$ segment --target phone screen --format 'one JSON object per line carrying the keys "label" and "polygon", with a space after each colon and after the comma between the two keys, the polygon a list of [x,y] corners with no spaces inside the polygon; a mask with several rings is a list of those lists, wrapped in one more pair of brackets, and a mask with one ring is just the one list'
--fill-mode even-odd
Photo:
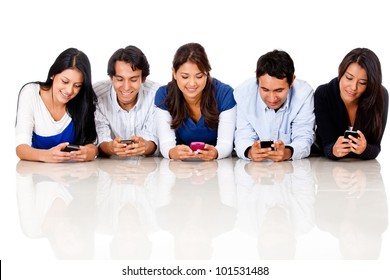
{"label": "phone screen", "polygon": [[273,151],[274,149],[274,148],[270,146],[275,142],[271,140],[263,140],[260,142],[261,148],[272,148]]}
{"label": "phone screen", "polygon": [[125,140],[121,140],[120,143],[128,144],[132,144],[136,142],[134,140],[126,139]]}
{"label": "phone screen", "polygon": [[77,145],[69,145],[65,147],[62,151],[67,152],[76,151],[80,149],[81,148]]}

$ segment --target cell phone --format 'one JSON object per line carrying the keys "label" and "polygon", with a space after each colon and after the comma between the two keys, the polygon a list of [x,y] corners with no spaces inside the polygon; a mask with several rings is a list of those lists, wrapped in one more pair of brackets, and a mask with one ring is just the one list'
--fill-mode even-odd
{"label": "cell phone", "polygon": [[344,133],[344,138],[350,139],[349,138],[348,136],[351,135],[356,138],[360,137],[359,136],[359,134],[355,131],[350,130],[346,130]]}
{"label": "cell phone", "polygon": [[270,140],[261,140],[260,142],[261,148],[271,148],[273,151],[274,149],[275,148],[270,145],[274,144],[274,141]]}
{"label": "cell phone", "polygon": [[203,142],[191,142],[190,145],[190,147],[193,151],[202,150],[205,148],[205,143]]}
{"label": "cell phone", "polygon": [[125,140],[121,140],[120,143],[128,144],[132,144],[137,143],[133,140],[129,139],[123,139]]}
{"label": "cell phone", "polygon": [[68,145],[63,149],[62,150],[63,152],[67,152],[76,151],[80,149],[79,145]]}

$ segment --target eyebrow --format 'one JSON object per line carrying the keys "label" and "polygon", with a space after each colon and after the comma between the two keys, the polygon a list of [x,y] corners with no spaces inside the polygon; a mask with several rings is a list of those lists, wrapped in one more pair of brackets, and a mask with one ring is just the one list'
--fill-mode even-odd
{"label": "eyebrow", "polygon": [[[354,75],[347,71],[345,73],[353,77],[356,77]],[[360,79],[358,80],[368,81],[368,79]]]}
{"label": "eyebrow", "polygon": [[[68,76],[63,75],[62,78],[65,78],[68,82],[72,80],[67,77]],[[84,81],[80,81],[80,82],[77,81],[73,83],[78,84],[83,84]]]}
{"label": "eyebrow", "polygon": [[[193,75],[197,75],[202,74],[204,75],[207,74],[201,71],[196,73]],[[185,74],[186,75],[190,75],[190,73],[184,72],[180,72],[181,75]]]}
{"label": "eyebrow", "polygon": [[[133,75],[135,76],[130,76],[129,79],[138,78],[141,76],[139,75]],[[119,78],[117,77],[121,78],[125,79],[126,78],[120,75],[114,75],[114,77],[115,77]]]}

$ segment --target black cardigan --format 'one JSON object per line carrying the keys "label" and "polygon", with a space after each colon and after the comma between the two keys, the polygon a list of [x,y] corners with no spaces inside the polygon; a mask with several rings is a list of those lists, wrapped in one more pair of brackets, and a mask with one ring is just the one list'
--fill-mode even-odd
{"label": "black cardigan", "polygon": [[[327,84],[320,85],[316,90],[314,96],[314,100],[316,123],[316,142],[323,154],[328,158],[334,160],[339,159],[332,154],[332,149],[339,136],[343,135],[344,131],[348,129],[348,113],[340,95],[339,83],[338,78],[334,78]],[[366,135],[367,147],[363,153],[359,155],[350,152],[346,157],[351,157],[365,159],[373,159],[377,157],[381,149],[380,145],[386,125],[388,110],[388,93],[385,88],[384,101],[383,123],[382,134],[378,141],[369,141],[370,137]]]}

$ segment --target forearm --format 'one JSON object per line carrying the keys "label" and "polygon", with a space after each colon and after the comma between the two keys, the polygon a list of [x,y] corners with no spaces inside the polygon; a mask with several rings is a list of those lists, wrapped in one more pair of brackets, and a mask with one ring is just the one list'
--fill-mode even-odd
{"label": "forearm", "polygon": [[16,147],[16,153],[18,157],[22,160],[34,161],[38,161],[45,162],[47,157],[46,154],[49,152],[46,150],[36,149],[26,144],[21,144]]}
{"label": "forearm", "polygon": [[103,142],[99,145],[98,149],[100,154],[101,154],[105,156],[110,156],[114,154],[115,154],[112,143],[112,141],[108,142]]}
{"label": "forearm", "polygon": [[156,146],[155,142],[146,140],[145,143],[145,156],[149,156],[154,154],[157,148],[157,144]]}
{"label": "forearm", "polygon": [[96,145],[94,144],[88,144],[84,146],[88,149],[87,152],[87,156],[86,161],[91,161],[95,159],[98,153],[98,149]]}
{"label": "forearm", "polygon": [[224,158],[230,156],[232,152],[233,148],[234,135],[235,131],[236,117],[236,106],[231,109],[224,111],[220,114],[218,130],[218,136],[217,141],[216,148],[218,152],[218,159]]}

